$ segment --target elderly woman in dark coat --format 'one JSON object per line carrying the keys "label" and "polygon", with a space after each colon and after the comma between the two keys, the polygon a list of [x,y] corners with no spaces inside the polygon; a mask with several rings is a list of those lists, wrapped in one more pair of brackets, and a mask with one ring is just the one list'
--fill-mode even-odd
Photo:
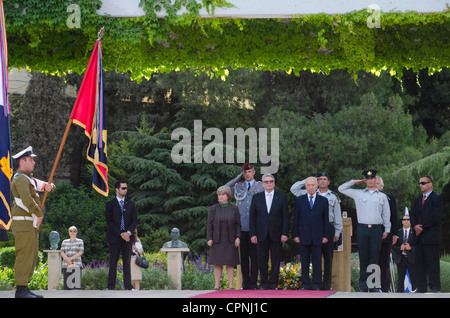
{"label": "elderly woman in dark coat", "polygon": [[209,259],[210,263],[214,265],[215,283],[215,290],[219,290],[221,275],[225,264],[229,283],[229,288],[233,290],[233,285],[234,267],[240,263],[238,248],[240,244],[241,227],[239,210],[237,206],[230,203],[231,197],[231,189],[227,186],[222,186],[217,191],[218,199],[218,203],[210,207],[208,216],[207,237],[207,243],[210,248],[210,255]]}

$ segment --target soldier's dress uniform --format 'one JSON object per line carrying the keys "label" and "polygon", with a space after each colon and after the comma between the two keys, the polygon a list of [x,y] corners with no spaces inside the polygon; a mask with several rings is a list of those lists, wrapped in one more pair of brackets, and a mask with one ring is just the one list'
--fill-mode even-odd
{"label": "soldier's dress uniform", "polygon": [[[257,289],[258,264],[256,244],[251,244],[249,232],[249,212],[252,199],[255,194],[262,192],[265,192],[261,181],[252,180],[250,184],[245,181],[239,182],[242,176],[241,172],[237,177],[226,184],[231,190],[236,200],[236,204],[239,209],[241,220],[241,238],[240,247],[241,267],[243,282],[243,289]],[[243,166],[243,170],[248,170],[246,168],[250,166],[248,164]],[[253,167],[252,165],[249,169]]]}
{"label": "soldier's dress uniform", "polygon": [[[28,289],[28,285],[33,274],[38,258],[38,249],[39,251],[38,238],[37,219],[43,215],[40,206],[40,198],[36,190],[45,188],[45,182],[37,179],[33,178],[33,174],[18,170],[13,177],[11,184],[11,192],[14,197],[12,204],[12,219],[11,228],[15,238],[15,249],[16,257],[14,270],[15,272],[16,297],[43,297],[34,294]],[[12,157],[16,160],[27,156],[32,157],[36,156],[30,147]]]}
{"label": "soldier's dress uniform", "polygon": [[[327,198],[329,205],[329,231],[327,236],[328,242],[322,246],[322,253],[324,260],[324,265],[323,284],[322,289],[329,290],[331,287],[332,269],[332,265],[334,246],[334,236],[340,237],[343,226],[340,203],[341,201],[336,193],[328,189],[326,193],[321,193],[319,189],[317,189],[316,193]],[[306,179],[298,181],[292,185],[290,191],[297,197],[306,194],[307,190],[304,187],[306,183]],[[328,174],[322,172],[316,177],[325,176],[329,178]]]}
{"label": "soldier's dress uniform", "polygon": [[[366,270],[369,265],[374,264],[378,265],[382,240],[383,228],[384,225],[384,232],[390,232],[391,227],[389,202],[386,195],[382,192],[378,190],[370,191],[367,188],[363,189],[349,189],[355,184],[353,179],[339,186],[338,191],[354,199],[356,208],[358,226],[357,227],[357,236],[358,250],[360,262],[360,272],[359,287],[361,291],[378,291],[377,287],[368,289],[367,282],[368,274]],[[367,178],[376,178],[376,170],[367,170],[362,173]]]}

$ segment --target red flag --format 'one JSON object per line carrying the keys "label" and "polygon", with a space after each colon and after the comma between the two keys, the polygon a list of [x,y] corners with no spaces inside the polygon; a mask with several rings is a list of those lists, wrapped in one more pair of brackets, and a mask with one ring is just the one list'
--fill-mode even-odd
{"label": "red flag", "polygon": [[106,196],[108,195],[108,187],[107,176],[108,168],[107,163],[106,140],[107,131],[105,130],[103,113],[103,79],[101,42],[97,40],[93,51],[77,97],[70,118],[74,123],[84,128],[86,134],[90,140],[90,144],[87,153],[87,159],[94,164],[93,179],[93,187],[100,193]]}

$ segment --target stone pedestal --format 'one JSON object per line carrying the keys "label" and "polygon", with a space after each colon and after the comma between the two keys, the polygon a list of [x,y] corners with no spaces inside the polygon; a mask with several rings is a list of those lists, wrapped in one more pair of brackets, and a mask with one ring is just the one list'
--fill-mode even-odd
{"label": "stone pedestal", "polygon": [[352,225],[352,218],[343,218],[343,230],[342,228],[343,239],[342,250],[334,251],[332,269],[332,290],[347,292],[351,292],[351,247]]}
{"label": "stone pedestal", "polygon": [[191,250],[188,248],[162,248],[161,252],[168,252],[167,259],[167,266],[168,274],[171,279],[175,283],[176,289],[180,290],[182,289],[182,285],[181,281],[183,272],[183,252],[188,252]]}
{"label": "stone pedestal", "polygon": [[48,253],[48,290],[52,290],[57,288],[60,282],[61,276],[61,251],[59,250],[44,250],[44,252]]}

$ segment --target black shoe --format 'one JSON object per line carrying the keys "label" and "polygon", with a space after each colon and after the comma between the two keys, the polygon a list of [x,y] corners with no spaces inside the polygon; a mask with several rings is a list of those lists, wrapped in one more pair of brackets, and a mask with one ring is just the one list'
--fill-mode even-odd
{"label": "black shoe", "polygon": [[17,286],[17,288],[15,294],[15,298],[38,298],[36,295],[32,294],[28,288],[29,287],[23,286]]}
{"label": "black shoe", "polygon": [[34,292],[28,289],[29,293],[33,295],[37,298],[44,298],[44,296],[35,294]]}

